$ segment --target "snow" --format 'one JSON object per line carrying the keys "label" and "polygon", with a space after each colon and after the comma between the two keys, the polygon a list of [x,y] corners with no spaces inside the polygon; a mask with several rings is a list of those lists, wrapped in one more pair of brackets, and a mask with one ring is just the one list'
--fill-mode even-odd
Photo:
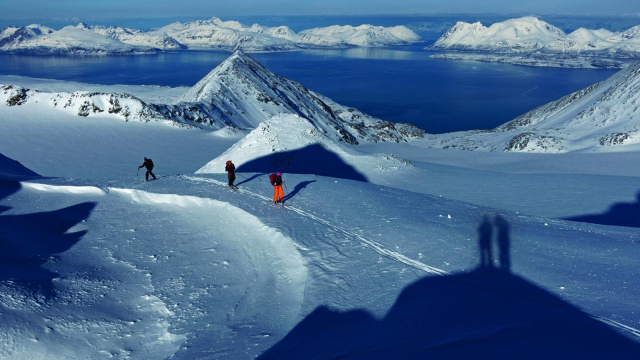
{"label": "snow", "polygon": [[614,33],[605,29],[596,30],[580,28],[567,35],[557,27],[531,16],[527,16],[495,23],[487,27],[478,22],[471,24],[464,22],[458,22],[445,33],[432,45],[427,49],[464,52],[461,54],[438,54],[435,58],[462,60],[505,62],[529,66],[578,67],[601,67],[618,68],[624,65],[619,59],[639,59],[638,26],[621,33]]}
{"label": "snow", "polygon": [[110,26],[95,26],[81,23],[76,26],[67,26],[57,31],[35,24],[20,28],[8,27],[0,31],[0,51],[14,53],[70,55],[113,55],[147,53],[188,49],[214,49],[231,51],[240,50],[251,52],[289,51],[311,48],[380,47],[421,42],[421,38],[406,26],[385,27],[366,25],[356,27],[348,26],[338,26],[302,31],[298,34],[286,26],[264,27],[257,24],[246,26],[236,21],[224,21],[215,17],[208,20],[201,20],[185,23],[178,22],[145,32],[135,29]]}
{"label": "snow", "polygon": [[[52,111],[49,105],[29,101],[19,106],[0,105],[0,241],[5,249],[0,264],[0,358],[128,359],[370,358],[544,358],[607,357],[636,359],[640,353],[640,315],[637,303],[638,291],[639,222],[602,226],[601,220],[616,220],[621,213],[638,213],[637,146],[613,152],[570,151],[559,153],[470,151],[424,147],[422,140],[370,142],[352,146],[320,131],[301,114],[278,113],[245,132],[227,132],[213,128],[177,127],[161,121],[129,121],[99,113],[83,118],[72,112]],[[50,92],[125,92],[139,97],[174,100],[190,89],[108,86],[3,76],[2,82]],[[479,238],[495,235],[494,267],[480,267]],[[285,205],[273,205],[269,172],[284,171]],[[145,156],[153,159],[158,180],[145,183],[137,169]],[[238,191],[228,191],[223,163],[230,159],[236,162]],[[624,95],[635,78],[621,73],[611,80],[621,90],[600,93]],[[606,97],[610,106],[621,110],[634,99]],[[582,223],[565,219],[586,215],[595,216]]]}

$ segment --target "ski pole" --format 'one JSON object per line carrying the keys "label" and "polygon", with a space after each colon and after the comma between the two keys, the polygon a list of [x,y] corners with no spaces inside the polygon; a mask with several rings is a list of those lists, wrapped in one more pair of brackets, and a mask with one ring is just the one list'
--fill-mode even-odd
{"label": "ski pole", "polygon": [[138,177],[140,168],[138,166],[137,173],[136,177]]}

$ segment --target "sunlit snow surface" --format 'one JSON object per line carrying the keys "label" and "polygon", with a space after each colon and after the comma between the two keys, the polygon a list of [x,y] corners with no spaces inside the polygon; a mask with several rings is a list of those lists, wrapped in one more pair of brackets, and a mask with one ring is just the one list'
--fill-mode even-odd
{"label": "sunlit snow surface", "polygon": [[[260,143],[203,130],[178,128],[162,123],[126,122],[103,118],[82,118],[39,110],[0,106],[0,240],[4,249],[0,269],[0,358],[197,359],[298,358],[383,358],[392,354],[411,359],[420,349],[435,357],[485,355],[492,358],[514,358],[518,344],[544,344],[568,359],[569,350],[582,348],[621,358],[637,358],[640,321],[638,305],[639,223],[626,227],[560,220],[571,216],[616,214],[617,209],[637,209],[638,170],[630,164],[637,154],[495,154],[434,150],[390,143],[368,145],[345,151],[341,146],[324,144],[336,157],[337,166],[351,165],[366,181],[353,180],[353,173],[323,169],[323,174],[285,172],[285,205],[273,205],[267,170],[241,172],[243,163],[258,156],[245,150]],[[480,269],[479,242],[488,232],[510,243],[509,250],[494,251],[495,269]],[[238,164],[237,192],[227,190],[225,169],[195,172],[229,157]],[[271,121],[282,150],[297,150],[290,141],[300,135]],[[158,181],[144,182],[144,169],[137,172],[144,156],[153,158]],[[390,153],[414,165],[375,166]],[[484,220],[492,224],[487,230],[480,227]],[[319,165],[321,159],[301,159]]]}

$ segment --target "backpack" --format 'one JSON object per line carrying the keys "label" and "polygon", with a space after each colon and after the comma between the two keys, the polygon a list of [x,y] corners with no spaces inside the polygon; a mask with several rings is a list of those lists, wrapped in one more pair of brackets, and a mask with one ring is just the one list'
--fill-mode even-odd
{"label": "backpack", "polygon": [[271,185],[275,185],[276,179],[276,174],[271,174],[270,173],[269,178]]}

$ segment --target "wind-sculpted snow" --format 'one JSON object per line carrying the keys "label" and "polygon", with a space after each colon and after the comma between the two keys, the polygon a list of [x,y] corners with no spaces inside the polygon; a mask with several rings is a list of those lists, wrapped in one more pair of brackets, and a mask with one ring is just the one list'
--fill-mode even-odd
{"label": "wind-sculpted snow", "polygon": [[176,22],[160,28],[144,32],[136,29],[108,26],[94,26],[81,23],[75,27],[69,26],[57,31],[36,25],[20,28],[5,28],[0,34],[0,51],[14,53],[70,55],[80,54],[87,55],[105,55],[145,53],[186,49],[209,49],[233,51],[238,50],[261,52],[289,51],[313,48],[379,47],[395,45],[404,45],[423,41],[418,35],[404,26],[397,26],[388,28],[369,25],[353,26],[336,26],[302,31],[297,34],[286,26],[266,27],[255,24],[247,27],[236,21],[224,21],[215,18],[185,23]]}
{"label": "wind-sculpted snow", "polygon": [[471,24],[459,21],[428,48],[436,50],[450,50],[466,52],[478,52],[483,55],[473,54],[466,55],[452,54],[439,55],[435,58],[507,62],[521,65],[536,66],[614,68],[625,67],[626,63],[615,60],[621,58],[636,59],[640,58],[640,39],[638,26],[621,33],[614,33],[604,29],[594,30],[580,28],[567,35],[561,30],[545,22],[533,17],[525,17],[496,23],[486,28],[480,22]]}
{"label": "wind-sculpted snow", "polygon": [[471,131],[448,134],[429,136],[427,142],[434,147],[490,151],[550,152],[589,151],[607,152],[612,151],[628,151],[640,147],[640,125],[637,120],[640,115],[640,63],[636,63],[600,83],[595,84],[553,102],[543,105],[508,122],[490,131]]}

